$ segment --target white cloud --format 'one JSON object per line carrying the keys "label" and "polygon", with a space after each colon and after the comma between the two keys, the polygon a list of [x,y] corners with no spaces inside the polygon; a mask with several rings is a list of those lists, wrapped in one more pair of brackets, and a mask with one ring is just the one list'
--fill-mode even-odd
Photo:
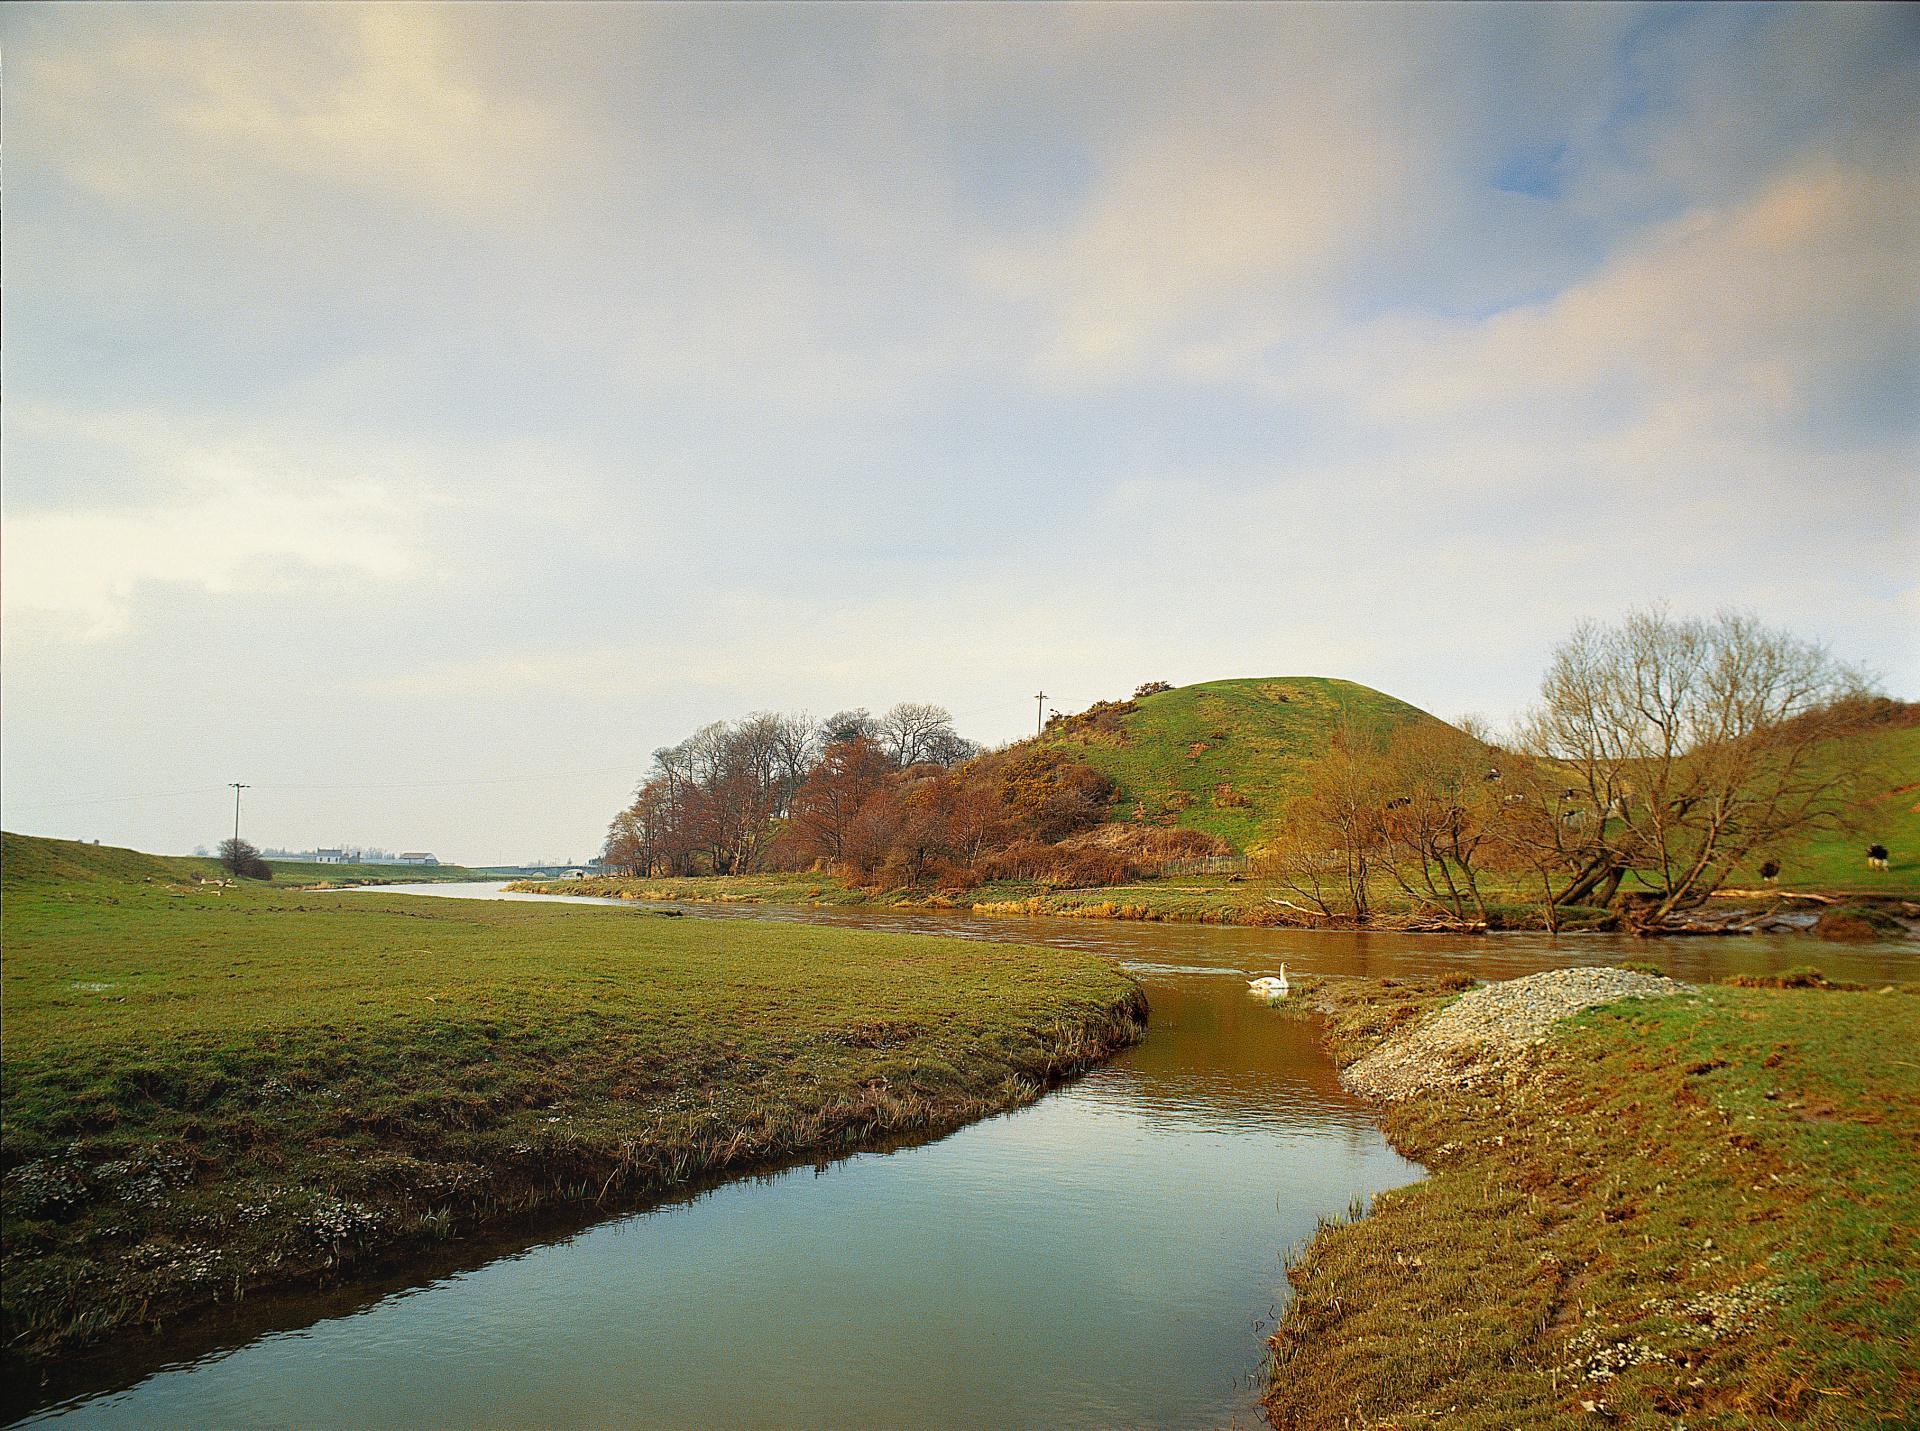
{"label": "white cloud", "polygon": [[112,24],[77,46],[22,44],[14,85],[34,92],[32,161],[59,163],[67,177],[120,204],[175,206],[272,222],[294,192],[317,181],[356,191],[374,191],[466,214],[511,214],[528,200],[544,166],[577,166],[586,160],[584,137],[553,109],[481,83],[462,54],[460,27],[434,6],[361,5],[194,14],[191,7],[160,6],[144,16],[122,11]]}
{"label": "white cloud", "polygon": [[1873,172],[1821,164],[1779,176],[1744,202],[1693,211],[1638,238],[1594,274],[1541,302],[1470,320],[1400,314],[1376,321],[1316,351],[1289,352],[1267,369],[1271,393],[1293,401],[1342,402],[1365,420],[1412,432],[1517,418],[1535,426],[1575,419],[1591,430],[1641,422],[1698,433],[1718,428],[1785,430],[1809,418],[1816,403],[1883,363],[1920,361],[1920,162],[1911,161],[1900,170]]}
{"label": "white cloud", "polygon": [[38,632],[59,639],[98,641],[129,632],[141,586],[168,582],[220,594],[256,592],[316,579],[394,581],[419,575],[423,561],[414,536],[420,502],[432,499],[389,474],[378,477],[338,454],[281,448],[253,439],[219,441],[179,432],[154,415],[123,414],[83,417],[31,405],[9,413],[10,445],[53,442],[91,450],[99,467],[121,464],[138,475],[132,491],[69,494],[57,508],[16,510],[4,522],[3,588],[9,637]]}
{"label": "white cloud", "polygon": [[1328,286],[1370,234],[1396,215],[1416,156],[1404,133],[1323,77],[1319,84],[1287,89],[1285,99],[1257,102],[1201,124],[1177,124],[1145,133],[1113,157],[1079,217],[1063,231],[991,247],[980,258],[977,277],[987,287],[1039,308],[1044,321],[1035,368],[1048,378],[1103,378],[1126,373],[1172,343],[1249,323],[1303,327],[1328,317]]}

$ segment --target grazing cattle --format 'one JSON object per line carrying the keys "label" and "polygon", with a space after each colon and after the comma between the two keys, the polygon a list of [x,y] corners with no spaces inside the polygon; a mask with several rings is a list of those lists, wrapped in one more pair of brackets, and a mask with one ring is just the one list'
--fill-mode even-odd
{"label": "grazing cattle", "polygon": [[1387,802],[1385,808],[1390,811],[1406,808],[1411,804],[1410,797],[1394,797]]}
{"label": "grazing cattle", "polygon": [[1876,843],[1868,847],[1867,856],[1869,867],[1876,870],[1887,870],[1889,853],[1884,845]]}
{"label": "grazing cattle", "polygon": [[1497,768],[1490,768],[1483,777],[1486,782],[1497,782],[1503,779],[1502,772]]}
{"label": "grazing cattle", "polygon": [[1781,866],[1777,861],[1770,859],[1762,864],[1759,871],[1763,881],[1769,884],[1777,883],[1781,870]]}

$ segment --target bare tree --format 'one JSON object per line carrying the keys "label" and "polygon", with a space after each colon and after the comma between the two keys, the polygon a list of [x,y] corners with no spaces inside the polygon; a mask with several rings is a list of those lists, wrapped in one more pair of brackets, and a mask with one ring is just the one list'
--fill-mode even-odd
{"label": "bare tree", "polygon": [[779,797],[776,803],[776,813],[783,817],[791,811],[794,795],[818,760],[821,747],[819,728],[805,713],[798,716],[778,716],[773,733],[778,774]]}
{"label": "bare tree", "polygon": [[839,711],[827,718],[820,724],[819,741],[822,747],[862,739],[879,742],[881,735],[879,723],[865,707]]}
{"label": "bare tree", "polygon": [[1654,930],[1705,899],[1748,857],[1842,824],[1858,795],[1860,771],[1847,760],[1832,758],[1831,738],[1847,729],[1846,708],[1866,683],[1821,646],[1773,629],[1742,613],[1724,613],[1711,620],[1679,620],[1658,609],[1633,612],[1615,628],[1584,623],[1556,653],[1544,682],[1541,702],[1522,725],[1517,743],[1535,762],[1536,797],[1561,780],[1564,809],[1542,825],[1561,846],[1566,879],[1550,903],[1580,903],[1611,892],[1628,876],[1648,892],[1631,913],[1635,927]]}
{"label": "bare tree", "polygon": [[1293,800],[1267,848],[1265,865],[1282,886],[1310,901],[1317,913],[1365,922],[1371,914],[1370,881],[1387,843],[1383,812],[1389,796],[1384,782],[1378,735],[1342,717],[1329,748],[1306,767],[1304,793]]}
{"label": "bare tree", "polygon": [[236,876],[253,879],[271,880],[273,876],[271,868],[258,849],[249,842],[236,836],[223,839],[220,844],[218,858],[223,867]]}
{"label": "bare tree", "polygon": [[947,753],[950,742],[956,739],[951,713],[937,705],[902,701],[889,709],[879,721],[877,743],[897,767],[904,769],[913,765],[936,760],[937,754]]}
{"label": "bare tree", "polygon": [[1484,923],[1486,911],[1480,890],[1478,860],[1497,813],[1495,783],[1485,780],[1489,759],[1481,743],[1441,724],[1422,721],[1397,727],[1379,755],[1374,786],[1383,798],[1379,815],[1383,836],[1377,862],[1399,888],[1417,903],[1443,905],[1461,922],[1475,916]]}

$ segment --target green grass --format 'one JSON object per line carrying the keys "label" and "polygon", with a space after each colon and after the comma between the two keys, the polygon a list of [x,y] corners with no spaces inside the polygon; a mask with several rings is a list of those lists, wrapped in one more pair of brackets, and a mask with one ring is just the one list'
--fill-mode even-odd
{"label": "green grass", "polygon": [[1384,725],[1436,719],[1419,709],[1361,684],[1316,676],[1213,680],[1144,697],[1110,729],[1070,723],[1040,739],[1042,744],[1067,749],[1114,780],[1122,792],[1115,818],[1155,821],[1172,814],[1177,823],[1220,836],[1239,851],[1254,845],[1302,787],[1305,765],[1326,751],[1342,714]]}
{"label": "green grass", "polygon": [[[186,880],[231,878],[215,858],[154,855],[118,847],[18,835],[9,832],[0,838],[0,876],[8,880],[116,878],[130,880],[166,878]],[[269,861],[276,881],[294,884],[410,883],[436,881],[484,880],[485,874],[457,866],[336,865],[274,859]]]}
{"label": "green grass", "polygon": [[[1866,767],[1871,795],[1859,813],[1853,829],[1837,833],[1824,833],[1774,854],[1782,866],[1779,888],[1833,894],[1861,894],[1920,898],[1920,726],[1874,732],[1834,742],[1829,759],[1857,760]],[[1864,850],[1872,843],[1884,844],[1890,852],[1889,868],[1883,872],[1868,869]],[[1750,888],[1759,885],[1758,863],[1736,872],[1735,883]]]}
{"label": "green grass", "polygon": [[492,877],[482,871],[454,865],[334,864],[273,859],[268,862],[277,881],[289,883],[377,884],[484,881]]}
{"label": "green grass", "polygon": [[[1850,1428],[1920,1424],[1920,1064],[1908,1056],[1920,1038],[1920,1000],[1907,992],[1711,987],[1698,997],[1624,1003],[1571,1020],[1518,1080],[1442,1091],[1388,1107],[1384,1121],[1395,1144],[1433,1169],[1426,1182],[1376,1198],[1370,1216],[1326,1227],[1289,1272],[1297,1293],[1275,1339],[1269,1403],[1276,1424],[1309,1428],[1372,1425],[1510,1428],[1584,1425]],[[1439,981],[1328,981],[1330,1043],[1342,1065],[1448,993]]]}
{"label": "green grass", "polygon": [[1048,1083],[1137,1036],[1145,1008],[1135,987],[1105,959],[1068,951],[804,927],[674,919],[642,911],[197,884],[180,862],[6,836],[4,922],[4,1277],[0,1305],[9,1357],[39,1360],[133,1324],[152,1324],[251,1289],[367,1270],[511,1212],[654,1195],[701,1174],[845,1148],[884,1135],[931,1131],[1032,1098]]}

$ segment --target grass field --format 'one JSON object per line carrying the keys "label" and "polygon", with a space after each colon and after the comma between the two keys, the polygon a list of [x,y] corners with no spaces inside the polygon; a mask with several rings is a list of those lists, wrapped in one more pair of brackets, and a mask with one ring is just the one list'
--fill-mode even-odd
{"label": "grass field", "polygon": [[1065,748],[1115,781],[1123,795],[1117,817],[1156,820],[1171,813],[1179,824],[1218,835],[1239,851],[1254,843],[1301,788],[1305,764],[1324,753],[1343,714],[1385,726],[1435,718],[1402,701],[1354,682],[1318,677],[1281,677],[1223,680],[1176,688],[1140,699],[1111,732],[1069,724],[1040,738],[1040,745]]}
{"label": "grass field", "polygon": [[[1920,1040],[1920,997],[1905,993],[1709,987],[1700,996],[1621,1004],[1568,1021],[1523,1077],[1391,1104],[1384,1119],[1394,1144],[1433,1169],[1429,1180],[1375,1199],[1370,1215],[1325,1228],[1290,1272],[1296,1294],[1276,1336],[1268,1402],[1276,1424],[1301,1428],[1443,1425],[1480,1431],[1574,1425],[1855,1428],[1920,1424],[1920,1066],[1907,1056]],[[1328,981],[1329,1041],[1343,1067],[1406,1019],[1448,997],[1437,983]]]}
{"label": "grass field", "polygon": [[[1829,758],[1856,760],[1866,768],[1871,796],[1858,813],[1854,829],[1825,834],[1775,853],[1783,867],[1779,887],[1813,892],[1883,894],[1920,897],[1920,725],[1874,732],[1837,743]],[[1869,870],[1865,857],[1866,846],[1878,842],[1891,852],[1887,870]],[[1758,867],[1738,871],[1735,882],[1748,886],[1758,883]]]}
{"label": "grass field", "polygon": [[4,845],[4,1276],[0,1305],[9,1357],[32,1359],[260,1287],[351,1274],[504,1215],[548,1204],[640,1199],[704,1173],[843,1148],[880,1135],[931,1131],[1032,1098],[1048,1082],[1137,1037],[1145,1009],[1134,986],[1104,959],[1066,951],[824,929],[676,919],[640,911],[195,884],[177,861],[6,835]]}
{"label": "grass field", "polygon": [[[8,834],[0,861],[11,867],[7,877],[18,879],[115,876],[135,880],[162,876],[179,880],[231,878],[215,858],[154,855],[108,846]],[[269,862],[277,882],[292,884],[408,883],[486,879],[487,875],[458,866],[337,865],[275,859]]]}

